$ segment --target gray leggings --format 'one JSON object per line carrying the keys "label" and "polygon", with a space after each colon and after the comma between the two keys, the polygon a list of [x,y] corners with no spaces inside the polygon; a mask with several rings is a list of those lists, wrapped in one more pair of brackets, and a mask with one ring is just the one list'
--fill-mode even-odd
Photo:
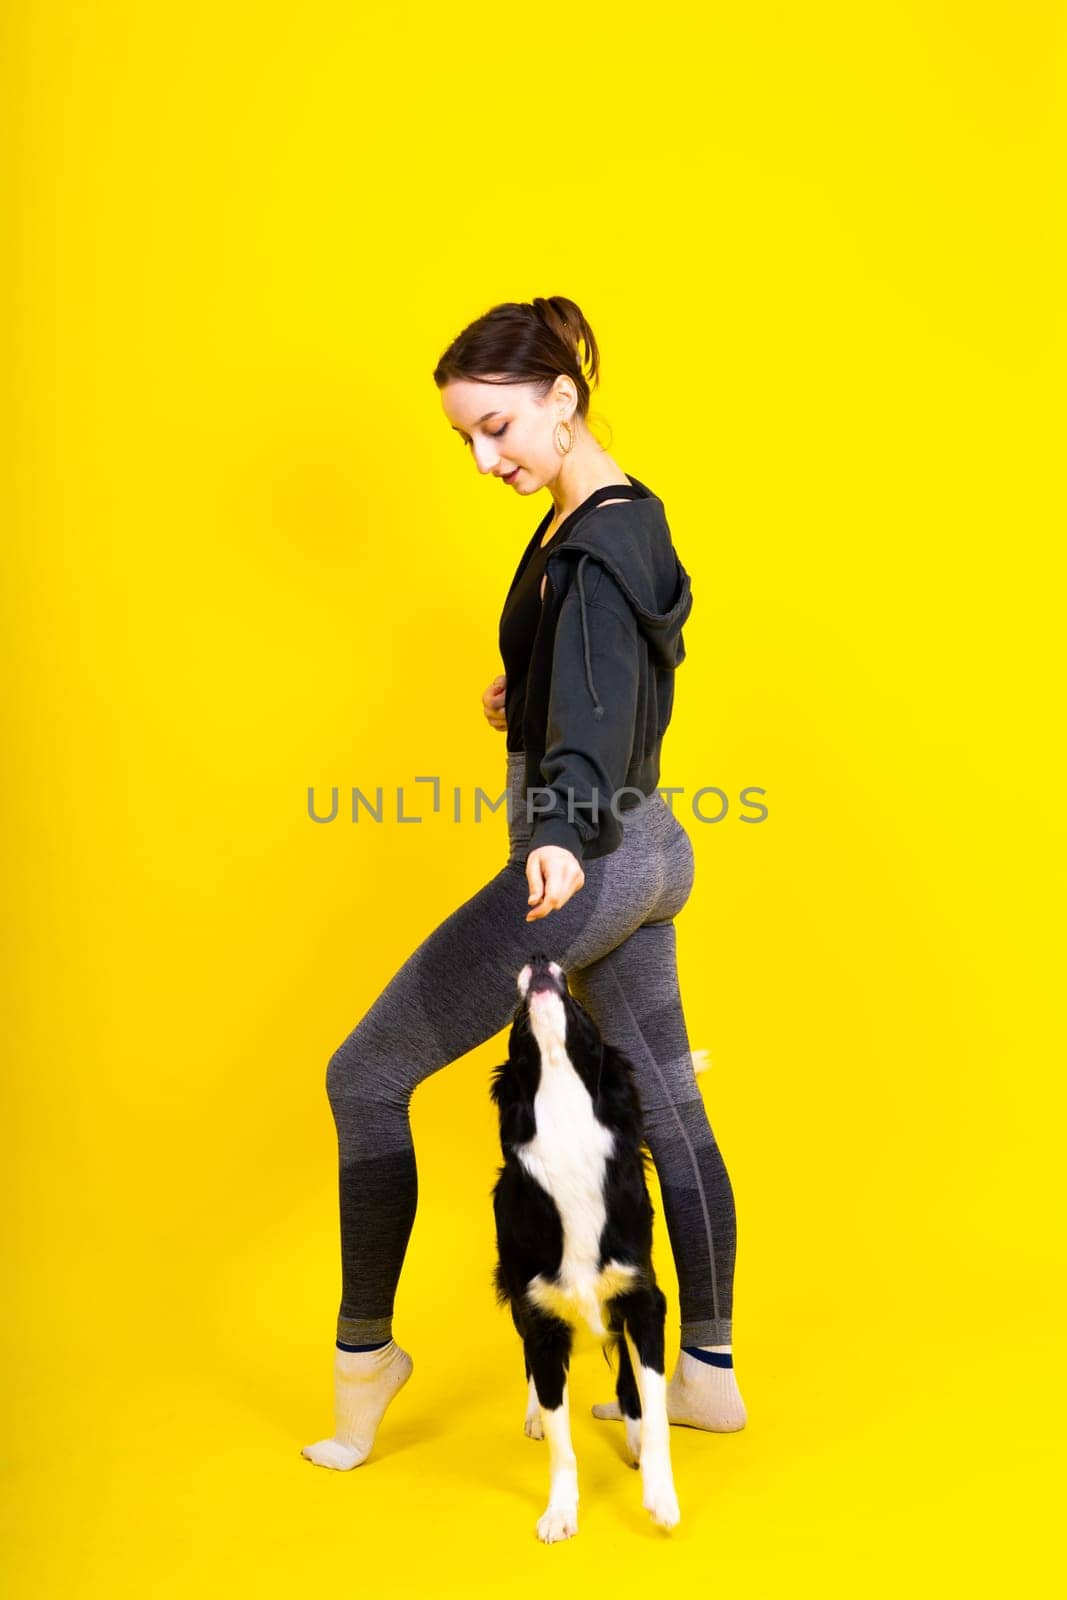
{"label": "gray leggings", "polygon": [[[678,986],[674,917],[690,896],[694,870],[693,849],[686,831],[657,792],[623,815],[623,841],[610,855],[584,863],[585,884],[563,907],[534,922],[526,923],[528,888],[524,864],[530,836],[524,797],[524,756],[512,751],[508,756],[509,859],[496,875],[425,938],[329,1060],[326,1087],[338,1134],[342,1288],[337,1328],[338,1345],[371,1344],[391,1339],[394,1297],[416,1212],[418,1185],[408,1106],[415,1086],[508,1027],[518,1000],[516,976],[533,951],[541,950],[564,968],[572,992],[589,1010],[605,1039],[625,1052],[636,1068],[647,1142],[657,1173],[679,1283],[682,1344],[730,1344],[736,1231],[733,1190],[696,1082]],[[484,1151],[487,1175],[497,1152]]]}

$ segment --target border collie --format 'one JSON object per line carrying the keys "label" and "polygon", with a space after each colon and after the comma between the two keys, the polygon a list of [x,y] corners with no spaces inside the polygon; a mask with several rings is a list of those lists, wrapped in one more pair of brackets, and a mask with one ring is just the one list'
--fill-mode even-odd
{"label": "border collie", "polygon": [[577,1466],[570,1433],[567,1377],[574,1333],[582,1321],[603,1345],[606,1359],[618,1352],[617,1393],[631,1466],[641,1466],[644,1506],[656,1524],[668,1530],[681,1520],[671,1471],[664,1363],[666,1298],[656,1282],[651,1258],[653,1210],[647,1186],[640,1103],[631,1064],[622,1052],[604,1043],[589,1013],[569,991],[562,968],[538,952],[517,974],[520,999],[511,1025],[508,1060],[493,1070],[490,1093],[498,1109],[503,1160],[493,1192],[498,1257],[493,1276],[498,1304],[508,1306],[523,1344],[528,1391],[525,1433],[549,1442],[550,1488],[548,1507],[535,1525],[538,1537],[548,1544],[577,1534]]}

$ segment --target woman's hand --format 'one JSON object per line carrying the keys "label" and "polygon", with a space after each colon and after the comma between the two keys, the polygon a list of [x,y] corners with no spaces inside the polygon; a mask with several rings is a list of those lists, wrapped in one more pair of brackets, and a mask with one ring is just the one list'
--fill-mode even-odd
{"label": "woman's hand", "polygon": [[561,908],[584,884],[585,879],[581,864],[571,851],[559,846],[546,845],[534,850],[526,859],[525,868],[530,891],[528,902],[538,902],[525,918],[527,922],[545,917],[552,911]]}
{"label": "woman's hand", "polygon": [[483,693],[482,700],[485,715],[491,727],[499,731],[506,731],[507,724],[504,712],[506,689],[506,674],[499,674]]}

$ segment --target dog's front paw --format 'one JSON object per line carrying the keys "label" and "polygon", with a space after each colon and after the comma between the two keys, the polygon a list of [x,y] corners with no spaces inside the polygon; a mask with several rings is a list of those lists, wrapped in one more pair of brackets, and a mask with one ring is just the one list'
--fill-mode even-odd
{"label": "dog's front paw", "polygon": [[578,1528],[577,1505],[561,1506],[550,1505],[538,1520],[536,1531],[538,1538],[543,1542],[549,1543],[561,1541],[576,1535]]}
{"label": "dog's front paw", "polygon": [[654,1523],[663,1528],[672,1528],[680,1522],[680,1511],[673,1483],[669,1479],[646,1483],[643,1504]]}

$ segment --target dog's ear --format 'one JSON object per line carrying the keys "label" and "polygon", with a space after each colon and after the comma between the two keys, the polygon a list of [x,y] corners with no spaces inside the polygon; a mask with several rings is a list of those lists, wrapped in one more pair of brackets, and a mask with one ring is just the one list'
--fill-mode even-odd
{"label": "dog's ear", "polygon": [[635,1072],[630,1058],[618,1047],[605,1042],[600,1077],[600,1102],[609,1114],[612,1125],[638,1141],[643,1137],[643,1116]]}
{"label": "dog's ear", "polygon": [[498,1109],[501,1145],[505,1151],[528,1142],[536,1134],[536,1120],[533,1108],[533,1101],[540,1079],[540,1049],[530,1029],[518,1023],[513,1027],[509,1040],[509,1058],[493,1069],[490,1086],[490,1094]]}
{"label": "dog's ear", "polygon": [[489,1087],[490,1097],[499,1108],[504,1092],[504,1082],[510,1063],[506,1061],[492,1068]]}
{"label": "dog's ear", "polygon": [[567,1006],[567,1022],[568,1044],[579,1050],[588,1058],[597,1059],[601,1046],[601,1038],[599,1030],[591,1015],[580,1001],[573,994],[569,994],[569,1002]]}
{"label": "dog's ear", "polygon": [[522,1074],[514,1069],[514,1065],[510,1060],[494,1069],[490,1093],[498,1109],[500,1140],[503,1151],[529,1142],[536,1134],[536,1121],[529,1086]]}

